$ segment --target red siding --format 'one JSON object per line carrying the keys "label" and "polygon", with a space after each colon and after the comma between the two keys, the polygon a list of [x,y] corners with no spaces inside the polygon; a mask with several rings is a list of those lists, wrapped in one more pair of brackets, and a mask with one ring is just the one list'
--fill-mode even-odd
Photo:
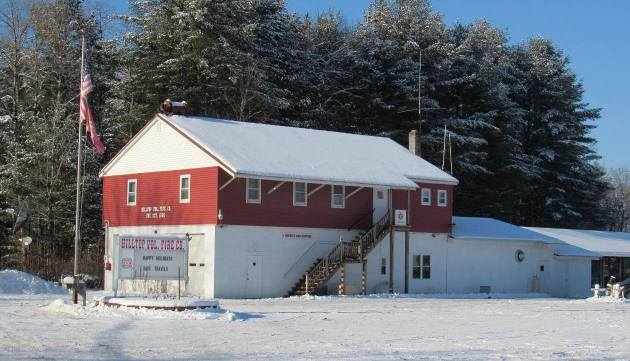
{"label": "red siding", "polygon": [[[331,188],[328,184],[308,198],[307,206],[293,206],[293,184],[289,181],[270,194],[266,193],[280,182],[274,181],[261,180],[261,204],[246,203],[245,194],[246,179],[239,178],[219,192],[219,208],[223,211],[223,224],[289,227],[340,228],[347,228],[362,220],[355,228],[368,228],[371,222],[372,198],[372,188],[364,188],[346,200],[345,208],[340,209],[331,207]],[[221,171],[219,184],[223,184],[229,180],[229,175]],[[309,192],[320,185],[309,183],[307,187]],[[356,187],[346,187],[346,194],[350,194]]]}
{"label": "red siding", "polygon": [[[109,221],[111,226],[173,225],[200,224],[217,224],[217,189],[218,167],[204,168],[134,174],[115,176],[107,176],[103,178],[103,221]],[[190,174],[191,196],[190,203],[179,203],[179,183],[180,175]],[[135,206],[127,206],[127,183],[128,179],[137,179],[137,200]]]}
{"label": "red siding", "polygon": [[[414,191],[410,191],[409,200],[410,207],[409,216],[409,221],[412,232],[445,233],[451,232],[452,214],[453,188],[451,185],[428,184],[422,183],[418,189]],[[407,191],[397,190],[393,190],[392,203],[394,209],[407,209]],[[437,191],[440,189],[447,190],[447,207],[437,207]],[[427,206],[421,205],[421,188],[427,188],[431,189],[431,205]]]}

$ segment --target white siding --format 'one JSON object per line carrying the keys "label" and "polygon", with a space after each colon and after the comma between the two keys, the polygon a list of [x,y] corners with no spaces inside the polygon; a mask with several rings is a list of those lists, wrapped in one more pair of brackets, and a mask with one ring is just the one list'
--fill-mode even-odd
{"label": "white siding", "polygon": [[130,146],[110,168],[105,175],[117,175],[186,169],[219,166],[218,162],[166,123],[158,118],[156,122],[147,129],[145,134],[139,137],[135,143]]}
{"label": "white siding", "polygon": [[[286,296],[289,291],[316,259],[324,256],[333,248],[338,241],[340,236],[347,240],[354,238],[356,231],[329,229],[269,227],[227,225],[221,228],[217,227],[215,246],[215,296],[225,298],[247,298],[252,296],[247,294],[247,280],[248,256],[262,255],[262,297],[277,297]],[[310,235],[310,238],[294,237],[285,237],[286,234]]]}
{"label": "white siding", "polygon": [[[587,297],[590,293],[590,258],[582,257],[555,257],[551,248],[541,242],[524,242],[505,240],[453,239],[444,234],[411,233],[408,264],[409,293],[416,294],[446,293],[455,294],[465,294],[478,293],[481,286],[490,286],[493,293],[531,293],[534,275],[540,279],[540,291],[556,297]],[[389,273],[389,234],[368,254],[367,267],[367,293],[388,293]],[[396,232],[394,240],[394,291],[398,293],[404,292],[404,232]],[[431,279],[413,279],[412,274],[414,255],[431,255]],[[361,277],[361,265],[347,264],[346,287],[349,293],[360,293]],[[338,272],[328,283],[329,291],[335,292],[340,279]],[[387,258],[388,270],[386,276],[380,273],[381,258]],[[525,252],[525,261],[516,262],[515,253],[518,248]],[[544,272],[539,268],[544,265]]]}

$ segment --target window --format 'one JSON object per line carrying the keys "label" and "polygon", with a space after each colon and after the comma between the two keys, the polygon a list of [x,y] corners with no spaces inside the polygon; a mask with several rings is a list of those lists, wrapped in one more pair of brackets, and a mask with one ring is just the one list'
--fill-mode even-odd
{"label": "window", "polygon": [[132,206],[136,205],[137,195],[137,180],[135,179],[130,179],[129,181],[128,179],[127,190],[127,205]]}
{"label": "window", "polygon": [[345,186],[339,185],[333,185],[331,188],[332,195],[331,198],[331,207],[334,208],[344,208],[345,206]]}
{"label": "window", "polygon": [[306,206],[307,204],[307,187],[306,183],[293,182],[293,205],[296,206]]}
{"label": "window", "polygon": [[180,203],[189,203],[190,201],[190,175],[181,175],[180,178],[180,188],[179,192],[180,196]]}
{"label": "window", "polygon": [[421,205],[431,206],[431,189],[427,188],[422,188],[421,191]]}
{"label": "window", "polygon": [[422,260],[422,278],[425,279],[430,279],[431,277],[431,268],[430,255],[423,255]]}
{"label": "window", "polygon": [[253,178],[247,178],[246,183],[246,203],[261,203],[261,180]]}
{"label": "window", "polygon": [[438,190],[437,197],[437,205],[440,207],[446,207],[447,205],[447,191],[445,190]]}
{"label": "window", "polygon": [[380,190],[378,190],[377,193],[377,199],[384,199],[384,191]]}
{"label": "window", "polygon": [[419,255],[414,255],[413,258],[412,278],[417,279],[421,278],[421,256]]}
{"label": "window", "polygon": [[417,279],[431,279],[431,262],[430,255],[413,255],[412,274],[412,278]]}
{"label": "window", "polygon": [[386,275],[387,271],[387,260],[386,258],[382,258],[381,261],[381,275]]}

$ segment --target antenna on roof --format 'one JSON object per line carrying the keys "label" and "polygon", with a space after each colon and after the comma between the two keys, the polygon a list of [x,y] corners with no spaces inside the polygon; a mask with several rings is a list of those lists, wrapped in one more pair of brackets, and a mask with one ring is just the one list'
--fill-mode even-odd
{"label": "antenna on roof", "polygon": [[418,46],[419,55],[418,62],[419,60],[418,79],[418,140],[419,138],[417,149],[417,155],[422,157],[421,148],[421,143],[420,139],[422,135],[421,126],[422,126],[421,113],[421,92],[422,86],[421,88],[422,65],[422,59],[421,48],[419,44]]}
{"label": "antenna on roof", "polygon": [[452,151],[451,138],[451,134],[447,130],[446,123],[444,126],[443,153],[442,166],[442,170],[446,169],[445,168],[446,158],[446,150],[447,138],[448,140],[448,148],[449,156],[448,154],[450,165],[450,173],[452,176],[453,172]]}

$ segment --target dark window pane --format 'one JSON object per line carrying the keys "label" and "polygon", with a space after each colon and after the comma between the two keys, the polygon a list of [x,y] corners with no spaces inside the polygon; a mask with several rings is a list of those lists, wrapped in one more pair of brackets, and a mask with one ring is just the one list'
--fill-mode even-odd
{"label": "dark window pane", "polygon": [[420,277],[420,268],[418,267],[414,267],[412,273],[412,277],[415,279],[419,279]]}
{"label": "dark window pane", "polygon": [[430,279],[431,275],[431,271],[430,267],[423,267],[422,272],[422,278],[425,279]]}
{"label": "dark window pane", "polygon": [[419,255],[415,255],[414,257],[413,255],[413,267],[416,268],[414,267],[419,267],[421,266],[420,262],[420,258],[421,259]]}
{"label": "dark window pane", "polygon": [[424,255],[423,258],[423,266],[425,266],[426,267],[431,265],[430,262],[430,255]]}

